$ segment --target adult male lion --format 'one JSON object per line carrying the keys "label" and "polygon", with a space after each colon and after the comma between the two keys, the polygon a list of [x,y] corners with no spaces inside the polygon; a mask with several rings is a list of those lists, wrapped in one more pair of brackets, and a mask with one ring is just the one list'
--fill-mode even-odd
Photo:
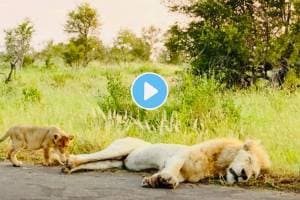
{"label": "adult male lion", "polygon": [[62,169],[66,173],[71,173],[80,170],[102,170],[114,168],[125,168],[131,171],[140,171],[150,169],[156,169],[159,171],[150,177],[145,177],[142,182],[142,186],[147,187],[153,187],[176,188],[182,182],[189,182],[194,183],[208,177],[225,176],[226,180],[229,184],[248,181],[252,177],[256,177],[260,174],[261,170],[267,170],[270,166],[269,156],[259,142],[251,140],[244,142],[234,139],[218,139],[207,141],[197,145],[190,146],[171,144],[151,144],[141,140],[133,138],[126,138],[117,140],[104,150],[96,153],[77,155],[71,155],[67,161],[66,166]]}

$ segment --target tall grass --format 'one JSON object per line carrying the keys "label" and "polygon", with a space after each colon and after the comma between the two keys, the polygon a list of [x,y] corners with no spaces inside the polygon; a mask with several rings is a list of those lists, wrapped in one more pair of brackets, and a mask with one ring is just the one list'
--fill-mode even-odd
{"label": "tall grass", "polygon": [[[213,80],[202,78],[194,78],[183,73],[178,66],[158,65],[139,63],[116,65],[102,65],[95,63],[88,68],[80,69],[73,69],[61,67],[50,69],[28,68],[18,73],[15,81],[7,85],[0,83],[0,132],[4,133],[10,127],[17,124],[48,125],[56,125],[77,136],[70,150],[74,153],[79,153],[96,151],[106,146],[115,139],[127,136],[138,137],[151,142],[159,142],[189,144],[194,144],[209,139],[218,137],[253,138],[261,140],[271,155],[274,170],[283,173],[300,173],[300,92],[290,93],[284,90],[270,89],[252,89],[240,91],[225,90]],[[158,110],[149,112],[138,109],[133,103],[129,94],[130,84],[137,75],[146,71],[155,71],[165,76],[170,85],[170,95],[166,104]],[[8,147],[8,141],[0,145],[1,158]]]}

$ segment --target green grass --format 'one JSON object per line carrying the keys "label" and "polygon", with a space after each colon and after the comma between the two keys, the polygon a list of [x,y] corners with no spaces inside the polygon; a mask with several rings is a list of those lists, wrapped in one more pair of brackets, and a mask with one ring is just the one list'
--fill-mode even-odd
{"label": "green grass", "polygon": [[[104,147],[117,138],[128,136],[138,137],[153,142],[165,142],[170,143],[193,144],[212,138],[221,137],[252,138],[261,140],[270,154],[273,164],[273,170],[282,174],[299,174],[300,170],[300,91],[290,93],[286,90],[266,89],[253,89],[238,91],[220,89],[213,80],[200,79],[195,80],[187,76],[181,76],[182,67],[177,66],[146,63],[137,63],[117,65],[103,65],[93,62],[89,68],[74,69],[61,67],[54,69],[29,68],[19,71],[14,81],[6,85],[0,82],[0,130],[1,136],[10,127],[17,124],[44,125],[56,125],[77,136],[70,150],[74,153],[92,152]],[[171,86],[169,99],[165,106],[156,111],[147,112],[139,110],[132,104],[129,93],[130,84],[138,74],[151,70],[165,76]],[[110,96],[111,91],[107,87],[107,74],[110,74],[112,84],[121,84],[113,79],[120,76],[121,82],[125,90],[115,91],[119,96],[115,99]],[[0,145],[0,158],[4,158],[8,145],[8,141]],[[114,106],[118,106],[119,110],[114,110]]]}

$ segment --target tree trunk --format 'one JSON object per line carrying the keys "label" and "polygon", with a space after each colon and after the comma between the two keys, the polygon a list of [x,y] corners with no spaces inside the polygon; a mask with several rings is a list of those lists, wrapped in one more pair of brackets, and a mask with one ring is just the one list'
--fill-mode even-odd
{"label": "tree trunk", "polygon": [[11,63],[10,71],[8,76],[5,81],[6,85],[8,83],[12,80],[13,73],[16,72],[16,64],[15,63]]}

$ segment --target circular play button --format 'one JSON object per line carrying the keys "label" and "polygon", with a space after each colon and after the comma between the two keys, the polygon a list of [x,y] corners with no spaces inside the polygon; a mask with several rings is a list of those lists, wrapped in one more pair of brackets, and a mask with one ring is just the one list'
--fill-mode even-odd
{"label": "circular play button", "polygon": [[168,95],[168,85],[164,78],[161,76],[155,73],[144,73],[136,78],[133,83],[131,89],[131,93],[133,101],[141,108],[148,110],[154,110],[160,107],[166,102]]}

